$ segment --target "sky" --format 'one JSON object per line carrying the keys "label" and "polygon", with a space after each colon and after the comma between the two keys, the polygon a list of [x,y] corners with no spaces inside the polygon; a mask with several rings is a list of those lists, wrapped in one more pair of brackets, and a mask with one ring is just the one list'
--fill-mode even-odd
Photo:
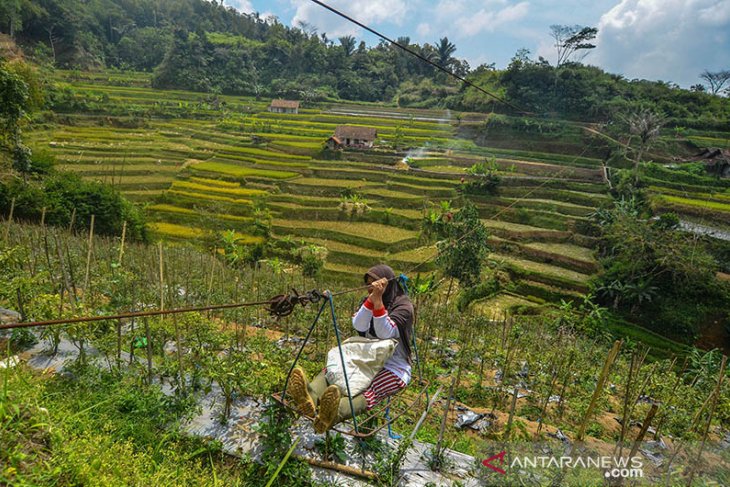
{"label": "sky", "polygon": [[[495,63],[497,68],[505,68],[518,49],[529,48],[533,57],[542,56],[553,64],[556,57],[549,26],[554,24],[594,26],[598,28],[597,48],[591,51],[583,61],[630,79],[638,78],[671,82],[687,87],[700,82],[699,74],[706,69],[713,71],[730,68],[730,0],[322,0],[330,5],[392,38],[408,35],[412,42],[434,44],[444,35],[457,46],[456,57],[466,59],[473,68],[481,64]],[[337,16],[308,0],[223,0],[227,4],[245,13],[258,12],[265,17],[274,14],[284,25],[297,26],[304,22],[333,39],[345,35],[352,35],[373,45],[377,39]]]}

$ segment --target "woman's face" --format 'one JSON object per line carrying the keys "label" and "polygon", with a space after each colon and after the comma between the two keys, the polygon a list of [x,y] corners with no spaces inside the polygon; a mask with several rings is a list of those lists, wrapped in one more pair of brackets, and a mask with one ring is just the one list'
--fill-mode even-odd
{"label": "woman's face", "polygon": [[376,281],[377,279],[369,275],[366,278],[367,290],[368,288],[368,293],[371,293],[373,290],[372,283]]}

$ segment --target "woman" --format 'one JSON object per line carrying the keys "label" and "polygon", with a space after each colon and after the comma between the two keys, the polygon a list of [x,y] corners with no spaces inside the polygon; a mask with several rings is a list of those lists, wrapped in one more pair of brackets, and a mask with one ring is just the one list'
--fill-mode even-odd
{"label": "woman", "polygon": [[353,326],[361,336],[380,339],[396,338],[398,342],[395,352],[386,362],[383,369],[376,375],[367,389],[361,394],[352,398],[352,410],[347,396],[343,398],[337,385],[328,385],[324,369],[310,384],[302,368],[295,368],[289,381],[288,392],[302,414],[315,418],[314,425],[315,432],[324,433],[336,424],[353,417],[353,408],[356,415],[372,408],[384,399],[401,391],[411,379],[411,342],[413,322],[413,305],[395,278],[393,270],[388,265],[379,265],[371,268],[364,276],[369,294],[353,317]]}

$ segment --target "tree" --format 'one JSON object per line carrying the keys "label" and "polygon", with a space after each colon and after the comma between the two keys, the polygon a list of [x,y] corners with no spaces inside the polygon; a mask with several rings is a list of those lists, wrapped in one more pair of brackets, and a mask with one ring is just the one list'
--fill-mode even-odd
{"label": "tree", "polygon": [[700,78],[707,82],[709,85],[709,91],[715,95],[719,93],[727,82],[730,81],[730,70],[722,70],[714,72],[710,72],[709,70],[706,70],[700,74]]}
{"label": "tree", "polygon": [[338,38],[338,39],[346,57],[350,57],[354,53],[356,46],[356,39],[352,36],[343,36]]}
{"label": "tree", "polygon": [[454,60],[452,56],[456,50],[456,46],[449,41],[447,37],[445,37],[440,39],[436,45],[437,59],[438,64],[442,67],[447,69],[453,64]]}
{"label": "tree", "polygon": [[[639,147],[635,149],[634,164],[634,173],[637,180],[639,176],[639,165],[643,156],[657,138],[666,120],[664,116],[648,108],[641,108],[628,115],[625,119],[631,137],[638,137],[639,141]],[[631,138],[628,145],[631,145]]]}
{"label": "tree", "polygon": [[557,54],[556,66],[560,66],[570,61],[570,58],[579,51],[583,51],[577,60],[580,61],[587,55],[589,50],[594,49],[596,46],[590,42],[597,37],[598,29],[594,27],[588,27],[577,25],[570,26],[566,25],[550,25],[551,36],[555,42],[555,46]]}
{"label": "tree", "polygon": [[487,231],[480,219],[477,208],[468,200],[464,207],[454,214],[448,223],[440,227],[441,235],[443,239],[437,243],[438,255],[436,261],[447,276],[457,279],[463,287],[470,287],[475,285],[479,282],[484,261],[489,251],[487,244]]}
{"label": "tree", "polygon": [[22,174],[26,180],[31,170],[31,150],[21,142],[21,122],[31,107],[31,100],[28,84],[17,74],[8,69],[5,65],[0,65],[0,141],[3,151],[11,156],[14,169]]}
{"label": "tree", "polygon": [[601,236],[599,242],[599,253],[602,270],[593,282],[593,289],[600,304],[609,306],[633,320],[678,338],[691,339],[702,325],[709,322],[708,317],[727,320],[726,305],[730,288],[716,278],[718,263],[696,236],[667,226],[666,222],[647,220],[633,204],[617,204],[598,222],[601,226]]}

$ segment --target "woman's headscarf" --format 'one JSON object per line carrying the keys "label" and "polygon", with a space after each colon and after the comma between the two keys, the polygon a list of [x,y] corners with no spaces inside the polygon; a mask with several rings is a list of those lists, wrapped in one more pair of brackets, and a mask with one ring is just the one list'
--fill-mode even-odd
{"label": "woman's headscarf", "polygon": [[[400,338],[400,343],[405,349],[410,361],[411,353],[411,343],[413,332],[413,321],[414,311],[413,306],[409,298],[396,279],[395,274],[391,267],[384,264],[380,264],[369,269],[364,276],[364,281],[367,283],[369,276],[375,280],[386,278],[389,280],[386,288],[383,294],[383,303],[391,319],[398,327]],[[375,337],[374,326],[371,320],[369,333]]]}

